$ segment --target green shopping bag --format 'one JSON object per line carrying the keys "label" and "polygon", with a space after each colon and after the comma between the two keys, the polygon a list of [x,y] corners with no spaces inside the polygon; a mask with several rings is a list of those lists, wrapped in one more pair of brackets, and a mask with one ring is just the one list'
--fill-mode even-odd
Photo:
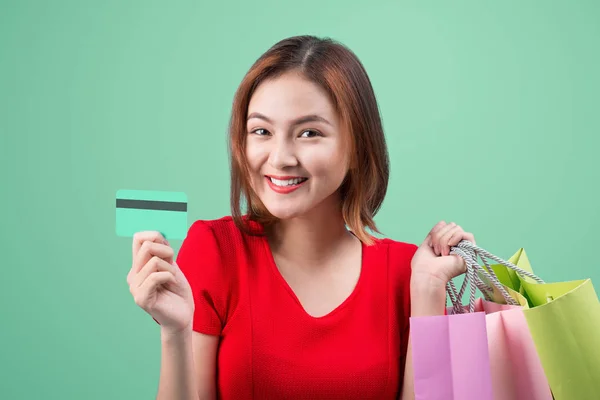
{"label": "green shopping bag", "polygon": [[[527,299],[529,307],[523,310],[555,399],[561,400],[600,399],[600,302],[593,286],[591,279],[587,279],[553,283],[539,283],[528,277],[517,273],[506,265],[491,265],[492,270],[503,285],[521,294]],[[507,261],[519,268],[533,274],[531,265],[523,248]],[[494,295],[494,300],[502,300]]]}

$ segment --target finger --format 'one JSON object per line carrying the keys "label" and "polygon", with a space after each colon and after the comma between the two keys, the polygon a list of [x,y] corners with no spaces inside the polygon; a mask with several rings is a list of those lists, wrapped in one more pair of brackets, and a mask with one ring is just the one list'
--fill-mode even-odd
{"label": "finger", "polygon": [[127,275],[127,283],[130,287],[136,277],[144,267],[153,257],[162,258],[167,264],[174,264],[174,252],[172,248],[164,244],[147,241],[143,242],[133,261],[132,266]]}
{"label": "finger", "polygon": [[438,222],[431,230],[428,236],[430,237],[430,247],[432,247],[432,252],[433,250],[434,254],[438,255],[436,251],[436,240],[435,238],[438,233],[447,225],[445,221],[441,220],[443,221]]}
{"label": "finger", "polygon": [[469,232],[464,232],[463,235],[463,239],[469,241],[475,245],[476,245],[476,242],[473,234]]}
{"label": "finger", "polygon": [[445,243],[442,243],[442,239],[449,231],[453,229],[456,225],[455,223],[449,223],[441,229],[435,233],[433,235],[432,241],[434,246],[434,250],[437,256],[442,255],[443,248]]}
{"label": "finger", "polygon": [[132,242],[132,259],[136,259],[135,258],[141,247],[144,242],[147,241],[158,243],[168,244],[168,243],[161,233],[157,231],[142,231],[134,234]]}
{"label": "finger", "polygon": [[132,244],[132,267],[127,276],[127,283],[131,285],[132,276],[139,271],[139,265],[136,269],[135,264],[135,259],[140,250],[143,243],[147,241],[166,244],[169,247],[169,243],[166,239],[160,232],[156,231],[141,231],[135,233],[133,237]]}
{"label": "finger", "polygon": [[474,235],[470,232],[465,232],[464,236],[463,234],[465,240],[467,240],[472,243],[476,246],[477,246],[477,242],[475,240],[475,235]]}
{"label": "finger", "polygon": [[164,285],[168,283],[176,283],[174,276],[170,272],[164,271],[159,271],[151,274],[141,285],[135,292],[134,299],[135,303],[139,306],[145,309],[148,305],[148,301],[152,294],[154,294],[160,285]]}
{"label": "finger", "polygon": [[466,240],[473,243],[474,244],[476,244],[475,239],[473,234],[469,232],[464,232],[462,229],[458,231],[453,231],[453,235],[449,238],[448,243],[449,246],[455,246],[459,244],[462,240]]}
{"label": "finger", "polygon": [[142,242],[142,244],[134,260],[133,267],[133,272],[138,273],[150,259],[154,256],[161,258],[169,263],[173,263],[174,252],[172,248],[164,244],[157,243],[149,241]]}
{"label": "finger", "polygon": [[174,277],[176,273],[176,267],[159,257],[153,256],[142,268],[133,278],[132,287],[139,287],[146,280],[148,276],[155,272],[165,271],[170,272]]}
{"label": "finger", "polygon": [[431,230],[429,234],[430,235],[432,236],[442,229],[447,225],[445,221],[441,220],[443,221],[438,222]]}
{"label": "finger", "polygon": [[460,226],[456,225],[456,226],[447,232],[445,234],[440,240],[443,255],[449,255],[451,246],[457,245],[462,239],[463,230]]}

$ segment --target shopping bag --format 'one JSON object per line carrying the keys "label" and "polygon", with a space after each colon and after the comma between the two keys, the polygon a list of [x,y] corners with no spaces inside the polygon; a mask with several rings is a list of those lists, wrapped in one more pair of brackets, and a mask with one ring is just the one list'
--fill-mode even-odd
{"label": "shopping bag", "polygon": [[[464,258],[467,264],[467,273],[466,280],[472,284],[468,312],[484,312],[486,316],[486,323],[494,400],[552,400],[552,394],[523,311],[528,308],[528,301],[524,296],[501,283],[489,266],[486,258],[500,259],[474,246],[464,243],[451,251]],[[462,294],[465,288],[464,282],[460,293],[456,293],[453,283],[448,283],[448,291],[453,307],[452,312],[466,312],[467,308],[461,305]],[[489,301],[482,299],[475,300],[473,283]],[[515,272],[540,280],[531,273],[516,267]],[[480,256],[486,268],[479,265],[477,260]],[[492,300],[501,295],[502,301],[492,302]]]}
{"label": "shopping bag", "polygon": [[415,400],[493,400],[492,386],[486,327],[485,312],[478,312],[452,315],[424,317],[411,317],[410,321],[411,341]]}
{"label": "shopping bag", "polygon": [[522,310],[533,338],[552,391],[556,400],[589,399],[600,399],[600,302],[591,280],[587,279],[553,283],[539,283],[526,276],[519,275],[511,266],[533,273],[529,260],[523,248],[505,263],[490,266],[501,282],[522,294],[528,299],[529,309]]}
{"label": "shopping bag", "polygon": [[[415,399],[552,400],[552,395],[522,309],[528,307],[527,300],[520,294],[502,285],[494,275],[489,273],[478,265],[475,253],[463,244],[462,248],[453,248],[453,253],[463,257],[467,264],[467,272],[461,289],[458,293],[452,282],[448,284],[447,292],[453,305],[445,316],[423,317],[410,318]],[[481,299],[474,299],[477,287],[485,297],[491,297],[495,293],[500,293],[508,304],[498,304]],[[462,306],[461,301],[466,285],[470,286],[469,306]]]}
{"label": "shopping bag", "polygon": [[494,400],[552,400],[552,393],[524,314],[522,309],[527,307],[527,301],[517,293],[511,293],[516,297],[520,296],[520,306],[499,304],[479,298],[476,302],[475,312],[483,311],[486,315],[486,324]]}

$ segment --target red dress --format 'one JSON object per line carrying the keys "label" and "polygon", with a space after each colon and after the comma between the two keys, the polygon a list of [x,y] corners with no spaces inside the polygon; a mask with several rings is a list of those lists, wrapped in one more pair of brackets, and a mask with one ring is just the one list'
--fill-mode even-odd
{"label": "red dress", "polygon": [[219,399],[249,399],[396,399],[401,388],[408,338],[410,307],[409,285],[411,268],[409,264],[418,246],[386,239],[376,239],[375,245],[362,247],[362,267],[358,283],[349,297],[333,311],[322,317],[311,317],[305,310],[275,265],[266,237],[246,235],[236,227],[230,216],[211,221],[196,221],[191,227],[177,257],[177,263],[190,283],[195,301],[193,331],[220,336],[217,365],[217,390]]}

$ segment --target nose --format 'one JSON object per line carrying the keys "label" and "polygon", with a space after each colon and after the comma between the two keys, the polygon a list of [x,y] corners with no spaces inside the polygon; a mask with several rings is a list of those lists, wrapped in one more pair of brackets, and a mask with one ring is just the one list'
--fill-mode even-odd
{"label": "nose", "polygon": [[292,139],[284,138],[280,137],[272,141],[268,162],[275,170],[282,170],[288,167],[294,167],[298,165],[298,161],[295,150],[295,147]]}

